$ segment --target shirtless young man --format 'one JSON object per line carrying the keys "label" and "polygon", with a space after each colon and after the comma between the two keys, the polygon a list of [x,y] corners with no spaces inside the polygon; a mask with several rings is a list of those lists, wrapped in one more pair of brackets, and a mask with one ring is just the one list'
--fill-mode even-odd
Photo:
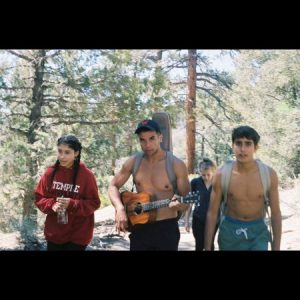
{"label": "shirtless young man", "polygon": [[[177,219],[178,211],[183,211],[187,209],[188,205],[179,202],[174,194],[173,187],[169,180],[166,170],[166,153],[161,147],[162,135],[158,124],[152,120],[145,120],[139,123],[135,132],[138,136],[142,151],[144,152],[144,156],[140,165],[134,177],[135,184],[138,192],[149,192],[154,196],[156,200],[165,199],[173,199],[169,206],[157,209],[156,218],[154,222],[134,226],[130,236],[130,250],[178,250],[180,235]],[[119,190],[127,181],[132,173],[135,157],[131,156],[123,165],[119,173],[115,175],[110,184],[108,192],[111,201],[116,211],[115,217],[116,225],[118,231],[126,231],[128,228],[128,219],[123,205],[121,201]],[[188,194],[190,190],[187,169],[184,162],[174,156],[173,167],[177,180],[177,188],[179,196],[184,196]]]}
{"label": "shirtless young man", "polygon": [[[262,216],[264,205],[263,188],[258,167],[256,162],[253,156],[257,149],[260,136],[254,129],[248,126],[241,126],[233,130],[232,135],[233,150],[236,157],[236,161],[233,166],[228,191],[228,198],[224,218],[221,222],[218,240],[219,250],[268,250],[268,242],[270,238],[270,234]],[[281,214],[279,202],[278,185],[278,178],[276,172],[269,166],[271,183],[269,196],[271,213],[271,222],[273,235],[272,250],[280,250],[281,232]],[[205,245],[205,250],[211,250],[211,245],[222,197],[221,180],[221,170],[218,170],[216,175],[213,180],[211,199],[206,222]]]}

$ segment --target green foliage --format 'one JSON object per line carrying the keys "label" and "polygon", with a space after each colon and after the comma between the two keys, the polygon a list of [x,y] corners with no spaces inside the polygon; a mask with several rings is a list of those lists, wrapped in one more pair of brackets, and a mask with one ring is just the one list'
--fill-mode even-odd
{"label": "green foliage", "polygon": [[[242,124],[247,124],[254,127],[258,131],[261,136],[260,146],[257,155],[271,165],[278,173],[282,183],[292,176],[297,175],[298,161],[297,156],[299,136],[299,103],[292,93],[293,89],[297,87],[300,81],[299,73],[300,69],[299,51],[293,50],[244,50],[237,58],[237,69],[235,73],[236,84],[233,90],[227,94],[228,102],[242,115],[243,119]],[[232,124],[232,128],[241,124],[241,122],[238,124]]]}
{"label": "green foliage", "polygon": [[288,172],[289,177],[294,178],[300,178],[300,146],[298,145],[295,151],[294,156],[290,159],[288,163],[288,167],[289,173]]}
{"label": "green foliage", "polygon": [[107,206],[111,205],[111,202],[107,195],[103,194],[100,195],[101,204],[101,208],[107,207]]}

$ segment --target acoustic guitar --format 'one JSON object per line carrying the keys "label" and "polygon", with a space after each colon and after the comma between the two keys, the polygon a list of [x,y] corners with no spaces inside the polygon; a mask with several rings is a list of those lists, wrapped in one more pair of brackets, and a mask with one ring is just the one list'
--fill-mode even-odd
{"label": "acoustic guitar", "polygon": [[[133,226],[137,224],[144,224],[155,220],[155,214],[151,213],[156,209],[168,206],[172,199],[164,199],[155,201],[151,201],[151,194],[147,192],[134,193],[129,191],[125,191],[121,193],[121,199],[124,205],[130,223],[129,225]],[[190,193],[184,197],[178,196],[177,200],[182,203],[188,203],[186,204],[196,203],[196,205],[200,205],[200,195],[197,191],[196,193]]]}

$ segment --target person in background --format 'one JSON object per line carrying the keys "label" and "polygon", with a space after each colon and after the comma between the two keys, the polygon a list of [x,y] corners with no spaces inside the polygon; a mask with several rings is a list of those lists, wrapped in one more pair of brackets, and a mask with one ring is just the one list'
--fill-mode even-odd
{"label": "person in background", "polygon": [[[216,171],[216,167],[215,163],[211,160],[207,158],[203,158],[200,162],[198,167],[200,176],[191,180],[191,192],[198,192],[200,195],[200,205],[195,204],[192,217],[192,232],[195,239],[195,251],[202,251],[204,248],[204,241],[205,227],[206,217],[209,205],[212,186],[211,187],[213,177]],[[187,232],[190,232],[190,217],[192,210],[193,205],[190,205],[185,215],[185,228]],[[215,233],[217,232],[218,226],[215,227]],[[212,249],[214,249],[214,244],[212,241]]]}

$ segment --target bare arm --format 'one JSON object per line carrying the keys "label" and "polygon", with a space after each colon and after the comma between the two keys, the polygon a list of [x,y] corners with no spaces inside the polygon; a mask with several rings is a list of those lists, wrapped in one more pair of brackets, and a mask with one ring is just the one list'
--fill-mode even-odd
{"label": "bare arm", "polygon": [[211,250],[217,219],[220,205],[222,197],[221,178],[221,172],[219,169],[213,179],[212,185],[212,189],[209,208],[207,214],[205,228],[205,235],[204,244],[205,250]]}
{"label": "bare arm", "polygon": [[279,201],[278,182],[278,178],[276,172],[272,169],[270,169],[271,177],[270,199],[271,218],[271,222],[273,234],[272,250],[280,250],[281,237],[282,231],[282,223],[280,207]]}
{"label": "bare arm", "polygon": [[[187,169],[183,161],[180,160],[175,158],[174,165],[174,169],[177,179],[177,186],[178,194],[181,196],[186,196],[190,191],[190,186],[189,182]],[[190,206],[187,204],[179,203],[179,201],[174,201],[170,203],[169,207],[172,208],[182,211],[184,211]]]}
{"label": "bare arm", "polygon": [[128,221],[124,207],[121,200],[119,189],[126,183],[130,176],[134,161],[134,157],[130,157],[124,164],[121,169],[114,177],[111,181],[108,190],[108,194],[113,206],[114,206],[115,210],[115,217],[116,227],[118,231],[123,231],[125,232],[128,227]]}

